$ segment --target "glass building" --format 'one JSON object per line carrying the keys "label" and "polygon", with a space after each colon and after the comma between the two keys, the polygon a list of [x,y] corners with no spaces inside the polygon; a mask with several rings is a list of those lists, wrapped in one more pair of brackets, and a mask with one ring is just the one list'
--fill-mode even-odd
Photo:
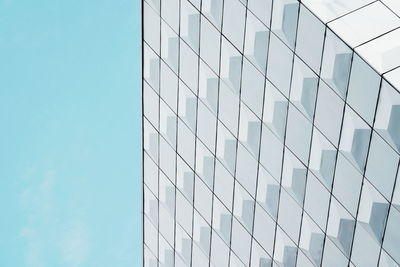
{"label": "glass building", "polygon": [[400,176],[399,172],[400,142],[400,0],[277,0],[143,0],[143,254],[145,267],[220,267],[315,266],[338,267],[400,266]]}

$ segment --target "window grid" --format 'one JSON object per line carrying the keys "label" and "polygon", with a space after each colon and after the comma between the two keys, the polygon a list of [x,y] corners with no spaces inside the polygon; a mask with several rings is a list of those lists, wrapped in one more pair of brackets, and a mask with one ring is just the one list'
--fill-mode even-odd
{"label": "window grid", "polygon": [[[187,164],[193,173],[196,173],[197,152],[197,143],[200,142],[207,150],[209,149],[197,135],[197,130],[199,126],[197,121],[198,115],[198,107],[199,103],[203,103],[205,107],[211,111],[216,118],[216,123],[217,125],[216,130],[214,151],[208,151],[215,157],[213,161],[212,188],[206,187],[212,190],[211,219],[210,223],[204,218],[210,230],[209,234],[208,249],[209,251],[207,257],[209,257],[208,262],[208,266],[213,264],[210,259],[211,249],[213,245],[212,240],[212,236],[214,232],[218,235],[218,233],[212,230],[213,224],[213,220],[214,200],[217,199],[224,205],[226,204],[214,193],[215,185],[214,178],[215,180],[215,174],[216,162],[218,161],[223,168],[227,169],[227,167],[216,157],[217,153],[218,133],[219,125],[231,133],[235,143],[235,161],[233,173],[234,179],[232,195],[232,198],[235,199],[235,192],[236,184],[239,184],[244,191],[250,196],[253,202],[252,221],[252,225],[249,234],[251,238],[249,254],[247,262],[244,262],[232,249],[232,225],[236,217],[233,211],[234,207],[232,207],[232,211],[226,207],[229,212],[231,217],[230,230],[230,235],[229,252],[229,262],[231,262],[231,254],[235,254],[238,259],[246,266],[251,264],[253,243],[257,242],[259,247],[260,245],[254,235],[254,224],[256,214],[257,198],[257,187],[253,196],[236,178],[239,142],[246,151],[250,152],[248,148],[239,140],[239,130],[234,134],[231,129],[220,120],[219,113],[220,104],[219,103],[218,98],[221,82],[221,65],[222,57],[221,59],[222,40],[224,39],[234,47],[228,37],[221,33],[224,26],[224,6],[226,1],[222,1],[221,28],[217,29],[220,34],[219,74],[214,73],[218,79],[217,94],[217,100],[216,113],[210,110],[206,103],[198,96],[199,89],[198,89],[200,78],[200,62],[205,65],[213,72],[212,68],[200,57],[201,45],[199,51],[194,51],[191,46],[186,43],[187,42],[180,37],[180,27],[181,23],[179,23],[177,35],[179,39],[178,46],[178,69],[176,74],[178,75],[177,94],[177,103],[179,103],[179,92],[181,88],[181,83],[191,89],[197,89],[197,94],[195,97],[196,102],[195,113],[196,120],[194,132],[178,114],[178,109],[176,112],[172,109],[175,119],[190,129],[191,133],[194,137],[194,164],[192,168],[186,160],[184,156],[178,153],[178,142],[180,142],[178,134],[179,133],[178,122],[175,126],[175,147],[171,147],[175,153],[175,162],[177,162],[178,157]],[[289,107],[297,112],[301,112],[297,106],[293,104],[289,97],[292,84],[295,59],[299,60],[305,64],[308,65],[304,60],[296,55],[295,50],[296,52],[297,35],[299,24],[298,22],[300,18],[300,9],[305,8],[310,11],[308,7],[300,3],[297,3],[296,29],[294,39],[295,40],[293,48],[286,44],[279,36],[260,20],[260,22],[264,24],[269,32],[269,36],[266,47],[270,50],[271,35],[275,36],[279,42],[289,49],[292,54],[292,62],[290,68],[291,68],[289,93],[287,95],[283,94],[288,104],[287,103],[285,118],[285,127],[283,141],[283,151],[281,171],[280,177],[272,177],[279,182],[279,188],[277,210],[277,214],[279,214],[279,210],[282,189],[283,190],[290,195],[288,196],[293,198],[287,190],[283,186],[282,182],[283,168],[283,162],[288,151],[296,158],[301,161],[295,151],[291,150],[286,144],[287,138],[287,132],[289,112]],[[180,64],[181,58],[179,53],[182,41],[184,43],[195,53],[197,62],[197,88],[191,88],[180,78]],[[251,113],[257,118],[257,122],[260,126],[258,132],[259,136],[258,145],[258,152],[255,158],[258,162],[257,167],[257,172],[255,184],[258,185],[261,151],[263,126],[269,128],[264,122],[264,108],[266,95],[265,90],[263,92],[262,101],[262,107],[261,118],[257,113],[252,110],[251,106],[243,102],[241,96],[242,89],[240,85],[240,89],[238,93],[239,100],[238,117],[238,128],[240,128],[241,114],[241,107],[242,105],[248,108]],[[307,173],[304,184],[302,204],[297,203],[297,204],[301,210],[301,214],[300,223],[297,240],[292,240],[296,249],[294,262],[298,262],[299,251],[300,247],[299,246],[302,233],[303,218],[305,213],[315,223],[314,219],[307,212],[304,207],[305,196],[307,187],[307,182],[309,173],[314,171],[308,169],[308,165],[310,164],[311,156],[310,156],[313,143],[310,141],[307,160],[307,166],[302,163]],[[368,125],[365,119],[347,102],[347,98],[350,78],[347,78],[346,92],[344,98],[344,104],[342,113],[341,128],[338,140],[339,140],[338,145],[332,144],[336,150],[336,157],[334,162],[333,177],[335,176],[337,165],[336,165],[339,155],[344,156],[340,148],[342,141],[343,143],[342,136],[343,128],[345,127],[344,120],[347,110],[351,110],[362,121]],[[360,201],[363,189],[364,181],[366,180],[370,183],[372,187],[379,191],[377,187],[365,176],[371,143],[372,137],[375,133],[382,138],[385,143],[391,145],[387,139],[375,130],[375,124],[377,108],[375,108],[373,123],[373,128],[367,127],[371,130],[369,134],[365,163],[361,170],[356,170],[362,173],[362,179],[358,203]],[[144,115],[143,116],[143,121],[145,121],[154,128],[157,135],[157,143],[158,147],[157,154],[157,163],[150,155],[146,148],[143,149],[143,155],[149,155],[149,159],[153,161],[157,166],[160,162],[160,140],[165,140],[168,146],[172,145],[167,141],[168,137],[161,133],[160,128],[160,110],[159,112],[157,125]],[[239,81],[242,86],[243,65],[245,60],[256,68],[264,77],[264,90],[267,82],[271,84],[280,91],[281,89],[275,86],[268,76],[267,72],[262,73],[247,56],[243,54],[246,42],[244,39],[243,44],[242,51],[238,51],[241,59],[240,66],[240,74]],[[177,187],[177,165],[174,168],[174,177],[168,177],[170,180],[174,180],[174,201],[175,205],[173,219],[174,217],[174,238],[172,246],[174,251],[176,250],[176,229],[177,225],[181,225],[177,222],[176,211],[177,192],[180,192],[184,196],[186,195],[180,191],[181,189]],[[325,247],[325,243],[328,236],[325,234],[327,233],[331,208],[330,208],[332,199],[335,199],[346,211],[347,207],[343,206],[333,192],[334,182],[332,181],[330,188],[327,188],[329,193],[328,215],[327,216],[325,229],[321,229],[324,234],[323,248]],[[190,200],[193,206],[192,213],[192,234],[186,232],[191,239],[191,247],[190,264],[194,267],[193,256],[193,247],[194,243],[193,239],[194,223],[194,217],[195,211],[201,216],[203,216],[194,205],[194,195],[192,200]],[[158,76],[161,72],[161,64],[164,64],[174,72],[175,72],[168,63],[164,61],[160,52],[155,51],[147,41],[148,40],[143,39],[143,46],[146,46],[156,54],[158,58]],[[203,10],[203,2],[200,3],[199,11],[196,6],[189,2],[186,3],[192,6],[200,15],[198,20],[199,34],[199,38],[201,38],[201,21],[205,19],[210,22],[215,28],[215,26],[200,10]],[[156,94],[158,98],[158,107],[162,103],[171,108],[166,100],[162,98],[158,90],[154,89],[152,84],[148,81],[148,77],[143,77],[143,83],[146,83]],[[244,33],[243,39],[247,30],[246,25],[248,12],[249,12],[258,19],[259,19],[252,11],[248,9],[248,1],[244,4],[240,0],[236,0],[245,7],[244,29]],[[275,226],[274,243],[276,243],[277,227],[290,238],[292,237],[289,236],[278,222],[278,218],[272,218],[266,210],[261,205],[260,207],[275,221]],[[322,136],[326,138],[325,134],[314,124],[316,113],[315,108],[311,121],[312,128],[311,126],[310,136],[313,137],[314,126]],[[355,217],[351,215],[354,222],[353,231],[350,244],[354,243],[354,236],[355,230],[358,226],[357,223],[357,219],[360,208],[358,204]],[[318,78],[317,87],[315,99],[312,105],[316,107],[318,100],[318,89],[321,82],[321,78]],[[319,21],[324,24],[325,29],[324,38],[324,44],[322,50],[322,55],[323,55],[327,36],[328,23],[324,23]],[[354,49],[351,49],[351,56],[348,77],[351,77],[351,73],[354,54]],[[391,208],[391,205],[389,205],[385,221],[384,232],[385,232]],[[320,77],[322,68],[323,68],[324,57],[322,56],[319,73],[315,73],[310,67],[310,70]],[[350,245],[350,251],[348,256],[344,255],[347,258],[348,262],[354,265],[354,262],[350,262],[352,254],[353,247]],[[160,193],[158,189],[157,197],[145,183],[144,181],[143,187],[150,191],[158,199],[160,199]],[[383,197],[390,203],[393,201],[394,189],[396,186],[396,180],[395,178],[393,191],[389,201],[384,195]],[[381,93],[382,81],[385,78],[381,78],[381,84],[379,88],[378,98],[376,104],[378,107]],[[382,246],[385,235],[383,235],[380,247],[378,262],[384,249]],[[158,216],[157,229],[160,228],[159,212],[160,208],[160,202],[158,202]],[[161,5],[159,5],[160,11],[156,11],[150,3],[149,7],[160,16],[161,12]],[[175,0],[179,2],[179,9],[178,14],[181,14],[181,3],[188,0]],[[273,261],[275,256],[275,244],[271,255],[267,252]],[[364,7],[363,6],[337,18],[335,20],[354,12]],[[177,264],[175,256],[180,254],[174,253],[173,267]],[[160,30],[161,28],[162,21],[168,25],[167,21],[160,17]],[[162,80],[158,77],[158,88],[161,88]],[[158,168],[158,172],[163,174],[167,177],[167,174],[160,168]],[[325,252],[322,252],[320,262],[323,263]],[[195,182],[193,182],[193,196],[195,193]],[[271,14],[270,23],[268,24],[272,25],[273,16]],[[194,179],[203,179],[194,174]],[[161,30],[159,33],[159,41],[161,44]],[[337,96],[339,94],[331,88],[328,89],[332,90]],[[272,14],[274,6],[272,2],[271,12]],[[147,218],[151,221],[147,214],[143,213]],[[160,248],[160,242],[158,238],[157,243]],[[156,258],[161,254],[158,250]],[[142,105],[148,105],[144,100]],[[160,188],[160,183],[158,179],[158,188]],[[398,169],[398,165],[397,167],[396,176],[397,178]],[[353,162],[348,162],[355,167]],[[267,63],[269,59],[267,52]],[[395,152],[399,155],[399,150]],[[146,249],[149,249],[145,243]],[[241,224],[240,220],[236,221]],[[146,133],[144,128],[144,130],[144,136]],[[144,61],[144,66],[147,64]],[[331,143],[329,139],[326,140]],[[169,241],[163,237],[167,242]],[[340,40],[339,36],[336,37]],[[311,262],[310,258],[307,259]],[[310,257],[307,254],[306,257]],[[274,135],[276,134],[272,131]],[[323,184],[324,187],[327,187]]]}

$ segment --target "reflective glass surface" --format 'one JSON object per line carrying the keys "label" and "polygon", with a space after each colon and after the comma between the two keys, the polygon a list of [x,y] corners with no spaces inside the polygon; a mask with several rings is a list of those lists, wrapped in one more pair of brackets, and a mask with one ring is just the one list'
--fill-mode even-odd
{"label": "reflective glass surface", "polygon": [[[399,28],[400,24],[395,1],[293,0],[272,1],[268,0],[161,0],[159,7],[153,0],[144,0],[143,65],[143,100],[144,266],[215,267],[260,267],[323,266],[340,267],[399,266],[400,175],[398,170],[400,158]],[[178,10],[164,10],[168,4]]]}

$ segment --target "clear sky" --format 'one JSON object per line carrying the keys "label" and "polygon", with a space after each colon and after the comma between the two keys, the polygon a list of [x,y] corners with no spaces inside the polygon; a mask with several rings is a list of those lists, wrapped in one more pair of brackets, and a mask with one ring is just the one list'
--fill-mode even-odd
{"label": "clear sky", "polygon": [[111,267],[140,266],[140,213],[141,209],[140,182],[140,102],[140,0],[0,0],[0,267],[7,267],[93,267]]}

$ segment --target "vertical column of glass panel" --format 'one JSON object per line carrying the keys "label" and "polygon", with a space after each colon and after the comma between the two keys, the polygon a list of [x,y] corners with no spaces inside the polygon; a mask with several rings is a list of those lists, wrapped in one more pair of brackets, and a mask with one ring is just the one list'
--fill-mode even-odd
{"label": "vertical column of glass panel", "polygon": [[160,69],[161,33],[160,28],[161,24],[160,13],[160,3],[156,1],[150,1],[148,2],[143,2],[143,22],[147,24],[153,24],[153,29],[144,27],[143,38],[143,78],[142,82],[143,88],[143,159],[143,193],[144,201],[143,220],[144,266],[154,267],[158,266],[159,250],[159,236],[158,232],[159,218],[159,171],[158,167],[159,161],[159,128],[160,120],[159,116],[160,102]]}

